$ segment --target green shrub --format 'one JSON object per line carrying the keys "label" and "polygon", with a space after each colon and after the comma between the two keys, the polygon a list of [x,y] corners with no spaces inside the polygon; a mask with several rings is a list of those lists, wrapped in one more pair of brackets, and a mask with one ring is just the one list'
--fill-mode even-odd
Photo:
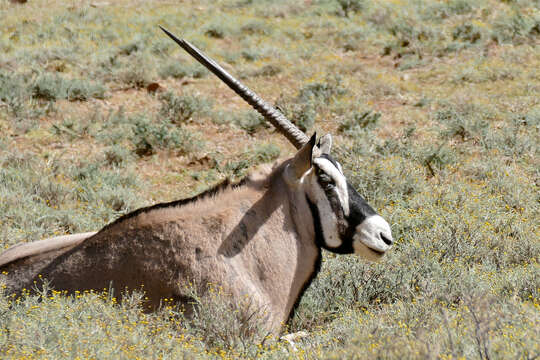
{"label": "green shrub", "polygon": [[117,144],[106,149],[104,152],[105,159],[108,165],[112,165],[117,166],[122,165],[122,164],[131,160],[131,152],[126,148]]}
{"label": "green shrub", "polygon": [[457,138],[462,141],[468,141],[474,139],[477,141],[481,141],[486,135],[488,124],[485,117],[489,117],[491,114],[482,113],[482,109],[471,106],[465,106],[461,109],[454,107],[450,107],[440,110],[435,113],[435,119],[445,127],[440,133],[442,138]]}
{"label": "green shrub", "polygon": [[282,68],[280,66],[269,64],[270,65],[266,65],[259,69],[253,72],[252,72],[251,76],[257,77],[261,76],[270,77],[274,76],[282,72]]}
{"label": "green shrub", "polygon": [[250,49],[246,49],[241,52],[242,57],[247,61],[251,61],[250,62],[258,60],[264,57],[264,55],[260,50],[256,49],[257,50]]}
{"label": "green shrub", "polygon": [[238,115],[234,117],[234,122],[236,125],[250,134],[254,134],[257,131],[262,128],[266,128],[269,126],[267,122],[263,116],[252,110],[249,110]]}
{"label": "green shrub", "polygon": [[266,163],[275,160],[279,157],[280,153],[280,148],[273,144],[263,144],[258,146],[254,149],[252,157],[255,164]]}
{"label": "green shrub", "polygon": [[58,99],[66,99],[72,101],[85,101],[91,98],[103,99],[105,96],[105,87],[98,83],[92,83],[85,80],[73,79],[69,80],[55,74],[46,73],[37,77],[32,84],[32,96],[37,99],[41,99],[49,101],[54,101]]}
{"label": "green shrub", "polygon": [[290,102],[286,102],[281,99],[278,102],[278,107],[289,120],[298,127],[301,131],[306,132],[310,130],[314,125],[317,114],[317,105],[312,100],[302,103]]}
{"label": "green shrub", "polygon": [[106,73],[110,71],[113,79],[131,87],[138,88],[144,88],[154,80],[154,70],[151,66],[151,58],[143,53],[136,52],[121,60],[110,70],[106,70]]}
{"label": "green shrub", "polygon": [[27,84],[27,80],[22,75],[14,74],[10,74],[0,70],[0,100],[6,105],[8,110],[18,119],[27,116],[27,114],[31,113],[31,92]]}
{"label": "green shrub", "polygon": [[211,24],[205,27],[204,34],[207,36],[213,38],[222,39],[228,34],[228,30],[223,26],[218,24]]}
{"label": "green shrub", "polygon": [[539,29],[540,19],[524,14],[515,10],[510,13],[504,13],[500,15],[495,19],[492,32],[492,38],[499,43],[511,43],[520,44],[526,42],[529,37],[537,37],[540,32]]}
{"label": "green shrub", "polygon": [[482,37],[482,33],[480,29],[472,24],[463,24],[458,26],[453,30],[452,35],[452,39],[467,42],[473,44],[479,41]]}
{"label": "green shrub", "polygon": [[[216,286],[209,284],[207,289],[202,294],[193,288],[188,292],[193,308],[193,315],[183,321],[190,334],[201,341],[211,351],[218,353],[222,351],[234,351],[237,355],[253,358],[262,350],[261,344],[270,339],[270,334],[264,330],[264,325],[267,321],[264,309],[255,308],[249,297],[244,298],[241,303],[230,301],[231,297]],[[219,317],[220,321],[216,321]]]}
{"label": "green shrub", "polygon": [[[103,165],[102,160],[76,163],[51,157],[45,162],[28,153],[13,155],[7,152],[0,156],[2,167],[0,174],[0,193],[2,197],[0,204],[0,212],[12,221],[0,222],[0,232],[9,237],[4,238],[10,245],[22,241],[31,241],[55,234],[73,233],[98,229],[117,216],[142,204],[142,200],[135,195],[141,183],[138,176],[128,169],[111,169]],[[14,224],[18,224],[16,231],[9,230]]]}
{"label": "green shrub", "polygon": [[474,10],[474,3],[470,1],[464,0],[451,0],[443,3],[439,3],[429,4],[422,13],[422,18],[426,20],[430,20],[435,18],[440,20],[448,18],[454,15],[461,15],[466,14]]}
{"label": "green shrub", "polygon": [[66,98],[71,101],[77,100],[80,101],[85,101],[91,99],[89,98],[104,99],[105,97],[105,92],[106,90],[104,86],[100,84],[92,83],[82,80],[72,80],[68,86],[67,91]]}
{"label": "green shrub", "polygon": [[142,38],[138,37],[126,44],[122,45],[118,48],[118,54],[120,55],[127,56],[131,55],[131,54],[142,50],[145,48],[145,44]]}
{"label": "green shrub", "polygon": [[126,169],[116,168],[104,168],[102,160],[96,161],[83,161],[76,167],[71,169],[70,175],[76,182],[80,190],[74,195],[79,202],[104,206],[109,211],[106,216],[105,222],[109,222],[119,215],[134,210],[136,206],[141,206],[141,201],[136,197],[136,192],[140,185],[140,180],[130,171]]}
{"label": "green shrub", "polygon": [[245,176],[250,168],[256,165],[273,161],[279,157],[280,153],[280,148],[273,144],[264,143],[246,150],[235,158],[224,162],[220,160],[216,160],[216,169],[227,177],[229,178],[238,179]]}
{"label": "green shrub", "polygon": [[211,102],[209,100],[201,98],[200,96],[186,95],[176,96],[171,92],[167,92],[159,96],[159,100],[161,101],[160,115],[171,122],[177,124],[185,123],[195,116],[200,117],[208,112],[211,106]]}
{"label": "green shrub", "polygon": [[381,114],[377,112],[367,111],[362,112],[355,112],[345,118],[338,127],[338,131],[353,134],[357,132],[357,130],[369,129],[376,126],[381,116]]}
{"label": "green shrub", "polygon": [[323,82],[316,82],[303,86],[300,90],[297,96],[297,102],[303,102],[314,101],[319,105],[323,103],[327,103],[331,101],[336,97],[344,95],[346,93],[346,89],[341,84],[342,80],[338,75],[332,77],[330,76]]}
{"label": "green shrub", "polygon": [[59,123],[51,125],[50,131],[55,135],[67,135],[71,140],[88,136],[90,132],[91,123],[85,119],[75,119],[70,117],[64,119]]}
{"label": "green shrub", "polygon": [[132,126],[130,140],[134,146],[134,150],[137,155],[142,156],[151,155],[158,149],[169,149],[177,151],[181,153],[190,153],[200,149],[202,147],[202,143],[197,136],[185,129],[172,126],[170,122],[163,120],[160,122],[154,121],[142,115],[128,118]]}
{"label": "green shrub", "polygon": [[210,72],[203,67],[199,65],[187,65],[179,60],[172,60],[163,64],[158,71],[159,77],[165,78],[172,77],[178,79],[185,77],[201,78],[206,76]]}
{"label": "green shrub", "polygon": [[349,17],[350,13],[358,13],[362,11],[364,7],[364,0],[337,0],[337,2],[340,8],[339,14],[346,17]]}
{"label": "green shrub", "polygon": [[284,114],[290,120],[301,130],[305,132],[310,130],[314,125],[318,110],[326,107],[336,99],[347,92],[341,85],[341,79],[338,75],[333,77],[329,77],[323,82],[316,82],[306,85],[300,89],[296,97],[291,100],[285,99],[282,95],[278,100],[276,105]]}
{"label": "green shrub", "polygon": [[264,35],[268,36],[269,35],[273,32],[273,28],[269,26],[265,23],[260,21],[251,21],[242,26],[241,26],[240,30],[243,34],[250,35],[256,35],[260,36]]}

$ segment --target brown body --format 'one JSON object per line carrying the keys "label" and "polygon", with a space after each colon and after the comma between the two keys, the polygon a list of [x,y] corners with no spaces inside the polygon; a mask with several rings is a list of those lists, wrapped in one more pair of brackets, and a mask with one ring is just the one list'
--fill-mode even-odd
{"label": "brown body", "polygon": [[316,268],[321,250],[315,245],[313,223],[304,221],[308,217],[298,215],[309,211],[305,201],[286,183],[282,164],[269,176],[259,179],[249,178],[243,186],[226,188],[217,194],[178,206],[164,207],[137,212],[106,227],[82,243],[20,259],[0,267],[0,271],[8,271],[7,284],[9,291],[19,291],[32,285],[39,275],[49,280],[53,288],[60,290],[108,289],[112,285],[117,291],[125,289],[140,289],[142,284],[152,307],[158,307],[163,298],[172,298],[181,303],[190,299],[185,287],[194,283],[204,293],[208,284],[216,284],[222,287],[224,292],[238,298],[249,296],[252,305],[268,314],[269,331],[278,332],[282,323],[286,321],[294,305]]}
{"label": "brown body", "polygon": [[96,233],[78,234],[17,246],[0,255],[0,273],[7,272],[7,293],[21,292],[23,288],[31,288],[41,276],[49,281],[54,289],[72,292],[92,289],[101,290],[113,287],[117,293],[143,288],[151,308],[157,308],[165,297],[189,306],[191,292],[188,288],[193,285],[202,296],[210,284],[218,286],[238,305],[247,297],[251,312],[262,311],[267,317],[267,329],[274,334],[278,333],[309,282],[319,269],[321,248],[341,254],[358,253],[372,260],[378,260],[392,247],[393,241],[389,224],[372,209],[347,181],[338,162],[330,156],[331,135],[322,136],[316,146],[315,134],[309,139],[277,110],[272,107],[185,40],[181,40],[162,28],[178,44],[214,73],[269,121],[299,149],[296,155],[272,171],[267,170],[241,185],[208,192],[204,196],[138,210],[117,220]]}

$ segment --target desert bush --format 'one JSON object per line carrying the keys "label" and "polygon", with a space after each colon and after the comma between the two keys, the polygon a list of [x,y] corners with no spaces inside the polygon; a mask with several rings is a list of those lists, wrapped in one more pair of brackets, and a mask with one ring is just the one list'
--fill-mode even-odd
{"label": "desert bush", "polygon": [[280,154],[280,150],[276,145],[264,143],[263,144],[247,149],[233,160],[223,161],[217,161],[216,166],[217,170],[228,178],[237,179],[244,177],[250,168],[259,164],[266,163],[276,160]]}
{"label": "desert bush", "polygon": [[300,102],[314,101],[318,103],[327,103],[331,101],[336,97],[344,95],[346,93],[346,89],[342,85],[342,79],[337,75],[333,76],[329,76],[324,82],[316,82],[308,84],[301,88],[297,96],[297,100]]}
{"label": "desert bush", "polygon": [[[275,46],[267,45],[262,46],[250,44],[252,43],[246,40],[246,45],[242,47],[240,55],[245,61],[252,62],[256,62],[259,60],[265,60],[270,61],[277,57],[282,57],[286,56],[280,48]],[[231,63],[237,63],[238,52],[229,52],[227,54],[227,61]],[[247,76],[242,74],[239,76]]]}
{"label": "desert bush", "polygon": [[131,152],[126,148],[117,144],[105,149],[104,154],[105,159],[108,165],[118,166],[127,162],[131,161]]}
{"label": "desert bush", "polygon": [[251,135],[260,129],[264,128],[268,128],[268,124],[266,120],[259,114],[251,110],[244,112],[234,116],[234,123],[239,127]]}
{"label": "desert bush", "polygon": [[422,14],[423,19],[427,20],[436,19],[445,19],[450,17],[454,15],[461,15],[466,14],[474,10],[475,6],[474,2],[463,0],[453,0],[448,2],[440,3],[436,3],[428,5],[425,10]]}
{"label": "desert bush", "polygon": [[[144,114],[135,114],[128,117],[122,108],[117,111],[110,112],[109,114],[99,121],[102,123],[100,127],[92,131],[92,136],[104,144],[120,147],[130,147],[134,153],[141,157],[151,155],[160,150],[169,150],[181,154],[189,154],[201,150],[204,145],[198,134],[180,126],[175,125],[172,121],[170,115],[162,116],[155,115],[151,117]],[[171,95],[169,101],[177,101],[178,99]],[[163,107],[172,112],[175,109],[167,108],[166,102]]]}
{"label": "desert bush", "polygon": [[65,134],[72,140],[76,138],[81,138],[88,135],[90,128],[90,124],[86,122],[80,121],[80,119],[67,118],[62,120],[59,124],[53,124],[50,129],[51,133],[55,135],[61,135]]}
{"label": "desert bush", "polygon": [[221,21],[222,20],[212,21],[204,26],[202,32],[208,37],[218,39],[222,39],[229,36],[234,35],[232,34],[236,31],[232,28],[232,24]]}
{"label": "desert bush", "polygon": [[314,102],[310,101],[303,103],[289,102],[279,101],[277,105],[279,109],[283,112],[285,116],[289,119],[301,130],[305,132],[309,130],[314,126],[316,117],[317,116],[316,107],[317,106]]}
{"label": "desert bush", "polygon": [[195,134],[183,128],[173,127],[171,123],[165,120],[158,122],[152,120],[142,115],[129,118],[132,125],[131,129],[132,133],[129,138],[134,147],[134,151],[137,155],[142,156],[153,154],[158,149],[169,149],[177,151],[181,153],[190,153],[199,149],[202,147],[202,143]]}
{"label": "desert bush", "polygon": [[[152,62],[150,56],[145,53],[134,52],[129,55],[117,60],[112,60],[114,66],[109,68],[105,63],[105,73],[110,73],[112,78],[113,79],[130,87],[139,88],[144,88],[154,80],[155,75],[155,71],[151,66]],[[118,61],[117,64],[113,62]]]}
{"label": "desert bush", "polygon": [[291,100],[287,99],[282,95],[275,104],[284,114],[288,118],[300,129],[305,132],[309,130],[313,127],[318,111],[334,101],[340,96],[344,95],[346,91],[341,84],[341,80],[339,76],[329,77],[323,82],[316,82],[308,84],[301,88],[297,95]]}
{"label": "desert bush", "polygon": [[276,145],[269,143],[271,144],[263,144],[258,146],[254,149],[252,157],[254,164],[267,163],[277,159],[280,154],[280,149]]}
{"label": "desert bush", "polygon": [[[230,296],[217,286],[209,283],[206,290],[202,293],[192,287],[188,290],[193,314],[182,320],[190,334],[201,341],[211,351],[217,353],[231,350],[238,355],[253,358],[262,350],[262,345],[272,337],[264,328],[266,317],[265,310],[254,306],[249,297],[245,297],[240,303],[232,302]],[[220,321],[215,320],[220,317]]]}
{"label": "desert bush", "polygon": [[58,99],[66,99],[72,101],[84,101],[93,98],[104,99],[106,90],[104,86],[98,83],[91,83],[85,80],[74,79],[68,80],[56,74],[45,73],[37,77],[33,82],[31,89],[33,97],[39,99],[50,101],[54,101]]}
{"label": "desert bush", "polygon": [[509,12],[501,14],[495,19],[491,38],[500,43],[514,43],[519,44],[527,41],[529,37],[533,38],[538,36],[540,32],[538,30],[540,22],[540,19],[526,15],[518,11],[514,10]]}
{"label": "desert bush", "polygon": [[71,176],[82,190],[75,194],[77,200],[84,203],[95,204],[101,204],[113,211],[108,220],[113,220],[115,215],[122,214],[134,209],[134,205],[140,204],[132,191],[135,188],[139,185],[137,179],[131,172],[124,169],[114,167],[110,169],[104,168],[103,164],[99,160],[96,162],[81,162],[78,167],[72,170]]}
{"label": "desert bush", "polygon": [[364,6],[364,1],[362,0],[337,0],[337,5],[338,3],[340,10],[339,8],[338,14],[347,17],[349,17],[350,13],[357,13],[363,10]]}
{"label": "desert bush", "polygon": [[144,50],[146,46],[144,39],[141,37],[135,37],[134,39],[129,42],[119,46],[117,51],[118,55],[127,56],[128,56],[136,52]]}
{"label": "desert bush", "polygon": [[[163,356],[165,354],[181,358],[193,353],[198,344],[194,341],[186,338],[185,331],[178,321],[170,321],[174,314],[169,309],[156,314],[145,314],[142,309],[144,301],[144,294],[140,292],[131,293],[122,297],[122,304],[118,305],[118,295],[105,289],[101,292],[81,292],[68,296],[45,285],[37,294],[24,296],[16,299],[6,296],[0,287],[0,352],[6,358],[16,358],[25,354],[39,357],[49,353],[68,353],[82,357],[107,358],[121,357],[128,353],[143,357]],[[161,349],[157,352],[150,348],[152,343],[161,343]],[[31,326],[25,326],[18,321],[22,318],[26,319],[25,323]],[[119,313],[121,320],[115,320]]]}
{"label": "desert bush", "polygon": [[452,39],[467,42],[473,44],[479,41],[482,37],[482,33],[480,29],[476,26],[472,24],[463,24],[456,27],[452,33]]}
{"label": "desert bush", "polygon": [[129,169],[109,168],[100,161],[74,164],[64,160],[52,158],[46,163],[39,162],[28,153],[16,155],[6,151],[0,159],[2,164],[0,193],[2,200],[0,208],[5,217],[22,226],[13,232],[9,230],[12,221],[0,223],[0,228],[7,236],[8,244],[13,244],[18,241],[38,239],[47,235],[80,232],[85,229],[94,229],[99,228],[119,214],[141,205],[141,200],[134,196],[141,182]]}
{"label": "desert bush", "polygon": [[381,115],[380,113],[369,111],[362,112],[355,112],[345,118],[338,127],[338,131],[343,132],[349,134],[353,134],[360,130],[369,129],[375,127]]}
{"label": "desert bush", "polygon": [[251,21],[240,27],[240,32],[247,35],[268,35],[272,34],[273,30],[273,28],[265,23],[260,21]]}
{"label": "desert bush", "polygon": [[247,49],[246,49],[242,51],[241,55],[244,60],[249,61],[254,61],[259,60],[264,57],[264,53],[259,50]]}
{"label": "desert bush", "polygon": [[496,131],[492,131],[487,134],[483,146],[487,149],[497,149],[507,156],[514,157],[521,157],[525,155],[534,156],[538,154],[538,148],[535,146],[538,136],[533,134],[537,130],[540,119],[538,108],[534,108],[523,114],[507,114],[507,120],[503,128]]}
{"label": "desert bush", "polygon": [[252,72],[251,75],[252,76],[256,77],[263,76],[269,77],[274,76],[282,72],[282,68],[280,66],[269,64],[270,65],[266,65],[261,68],[257,70]]}
{"label": "desert bush", "polygon": [[16,74],[9,74],[3,71],[0,74],[0,99],[10,112],[12,112],[17,118],[24,114],[26,109],[26,104],[29,100],[31,94],[23,76]]}
{"label": "desert bush", "polygon": [[163,78],[173,77],[179,79],[185,77],[201,78],[206,76],[209,72],[204,67],[197,65],[188,65],[184,63],[179,60],[170,60],[163,63],[160,67],[158,71],[159,76]]}
{"label": "desert bush", "polygon": [[176,96],[171,92],[167,92],[159,96],[159,100],[161,101],[160,115],[167,119],[172,123],[177,124],[185,123],[191,119],[192,119],[195,114],[198,117],[207,113],[212,105],[210,101],[199,96],[187,95]]}
{"label": "desert bush", "polygon": [[437,111],[434,118],[446,128],[440,132],[441,138],[457,138],[464,142],[475,138],[480,142],[485,136],[488,127],[488,123],[480,110],[470,106],[463,109],[449,108]]}
{"label": "desert bush", "polygon": [[[540,60],[535,47],[540,33],[537,2],[523,0],[361,1],[358,10],[351,1],[319,0],[309,2],[224,0],[218,4],[203,3],[178,6],[143,1],[134,6],[100,3],[72,8],[51,1],[46,8],[0,2],[0,221],[0,247],[61,234],[94,230],[139,206],[190,196],[227,177],[242,178],[255,164],[273,161],[279,153],[275,131],[265,131],[258,115],[226,107],[206,112],[195,104],[186,110],[179,94],[162,99],[143,88],[157,78],[198,78],[209,74],[165,36],[154,25],[160,23],[198,45],[237,75],[257,78],[256,91],[268,99],[283,94],[276,105],[303,130],[335,133],[334,153],[351,183],[390,224],[397,246],[379,263],[368,263],[354,256],[335,256],[324,251],[320,273],[307,290],[285,332],[307,330],[308,336],[296,341],[297,353],[287,343],[253,340],[259,329],[247,327],[225,298],[200,296],[198,319],[188,323],[167,300],[157,313],[142,312],[143,293],[118,297],[119,292],[64,294],[51,291],[15,299],[0,293],[0,358],[9,358],[285,358],[478,358],[482,359],[533,358],[538,355],[539,299],[538,185]],[[207,154],[196,132],[204,126],[197,118],[214,121],[211,130],[244,137],[236,128],[266,138],[263,143],[245,148],[223,143]],[[185,80],[182,88],[206,94],[217,79]],[[94,98],[93,85],[104,87],[105,101],[83,101]],[[185,112],[187,124],[174,124]],[[76,104],[55,100],[80,99]]]}
{"label": "desert bush", "polygon": [[11,115],[11,122],[15,128],[25,133],[37,125],[36,119],[41,116],[51,112],[53,109],[51,102],[42,102],[37,100],[32,97],[32,88],[31,81],[28,76],[0,71],[0,108],[5,107],[7,113]]}

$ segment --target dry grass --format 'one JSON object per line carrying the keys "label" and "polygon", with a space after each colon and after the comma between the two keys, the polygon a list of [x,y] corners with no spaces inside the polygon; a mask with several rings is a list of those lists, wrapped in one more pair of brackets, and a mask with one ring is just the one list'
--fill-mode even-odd
{"label": "dry grass", "polygon": [[[205,301],[197,327],[190,327],[170,305],[154,315],[141,313],[137,296],[119,306],[110,293],[67,296],[58,293],[14,299],[0,294],[0,354],[7,358],[259,357],[264,358],[430,358],[530,359],[538,356],[540,332],[539,199],[540,53],[540,10],[537,2],[484,0],[418,1],[409,0],[276,2],[227,0],[215,2],[114,1],[48,2],[46,12],[41,2],[30,1],[20,6],[0,0],[0,181],[0,248],[57,234],[96,230],[117,217],[142,205],[189,196],[228,176],[241,176],[256,164],[292,154],[292,146],[250,114],[248,106],[159,32],[158,23],[195,43],[269,101],[278,103],[295,121],[313,131],[334,133],[337,154],[353,183],[392,225],[398,244],[381,264],[367,264],[354,257],[325,255],[322,271],[307,293],[289,327],[289,331],[309,330],[310,335],[297,343],[298,353],[291,353],[287,343],[258,342],[242,331],[225,342],[216,341],[212,317],[237,330],[238,319],[223,317],[225,303],[218,297]],[[162,95],[170,91],[183,100],[190,117],[179,120],[177,107]],[[147,91],[148,83],[160,84],[157,92]],[[201,339],[200,328],[209,330]]]}

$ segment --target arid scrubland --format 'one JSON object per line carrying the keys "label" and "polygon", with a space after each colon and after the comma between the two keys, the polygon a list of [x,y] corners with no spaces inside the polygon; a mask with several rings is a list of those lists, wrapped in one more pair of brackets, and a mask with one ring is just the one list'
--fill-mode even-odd
{"label": "arid scrubland", "polygon": [[527,0],[383,0],[334,0],[288,1],[240,0],[190,2],[148,1],[32,1],[22,4],[0,1],[0,248],[59,234],[96,230],[118,217],[141,206],[191,196],[227,177],[240,178],[252,167],[292,154],[293,148],[241,100],[161,33],[158,23],[193,42],[266,99],[275,104],[305,132],[334,133],[338,156],[351,182],[390,223],[398,244],[380,263],[370,264],[356,257],[325,254],[322,269],[287,326],[287,332],[305,330],[310,334],[296,343],[297,353],[286,342],[262,341],[257,329],[246,327],[216,286],[211,297],[199,298],[200,312],[188,323],[165,298],[163,309],[153,314],[141,312],[142,294],[133,294],[128,301],[117,304],[114,290],[65,296],[54,291],[14,298],[0,291],[0,358],[284,358],[429,358],[532,359],[540,356],[540,191],[540,2]]}

